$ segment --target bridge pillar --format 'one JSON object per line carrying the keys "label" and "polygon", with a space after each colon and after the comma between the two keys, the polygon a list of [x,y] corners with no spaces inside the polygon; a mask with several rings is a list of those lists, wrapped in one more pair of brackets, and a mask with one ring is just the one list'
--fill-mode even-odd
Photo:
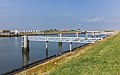
{"label": "bridge pillar", "polygon": [[70,53],[72,49],[72,42],[70,42]]}
{"label": "bridge pillar", "polygon": [[88,37],[88,33],[86,33],[86,38],[85,38],[87,41]]}
{"label": "bridge pillar", "polygon": [[29,50],[22,49],[22,65],[24,66],[28,64],[29,62]]}
{"label": "bridge pillar", "polygon": [[48,41],[45,41],[45,46],[46,44],[45,48],[46,46],[46,59],[48,56]]}
{"label": "bridge pillar", "polygon": [[92,32],[92,39],[94,36],[94,32]]}
{"label": "bridge pillar", "polygon": [[28,37],[29,36],[25,35],[24,34],[22,44],[22,48],[25,50],[29,50],[29,42]]}
{"label": "bridge pillar", "polygon": [[77,32],[76,35],[77,39],[79,35]]}
{"label": "bridge pillar", "polygon": [[62,40],[62,34],[60,32],[59,37],[60,39],[59,42],[63,41]]}
{"label": "bridge pillar", "polygon": [[101,36],[101,32],[99,32],[99,36]]}
{"label": "bridge pillar", "polygon": [[48,58],[48,48],[46,48],[46,58]]}
{"label": "bridge pillar", "polygon": [[48,41],[46,41],[46,49],[48,49]]}
{"label": "bridge pillar", "polygon": [[99,35],[98,31],[96,34],[96,37],[100,36]]}
{"label": "bridge pillar", "polygon": [[62,43],[58,43],[59,54],[61,54],[63,51],[62,47]]}
{"label": "bridge pillar", "polygon": [[60,32],[59,37],[60,38],[58,43],[61,44],[62,44],[62,34]]}

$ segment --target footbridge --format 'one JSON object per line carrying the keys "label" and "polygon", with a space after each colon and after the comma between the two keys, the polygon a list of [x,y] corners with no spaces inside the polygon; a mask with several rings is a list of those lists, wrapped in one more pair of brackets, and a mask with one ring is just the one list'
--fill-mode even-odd
{"label": "footbridge", "polygon": [[58,37],[52,37],[38,36],[30,36],[24,35],[26,36],[23,36],[22,46],[24,49],[28,49],[29,45],[29,41],[39,41],[37,42],[42,41],[44,41],[46,44],[46,50],[48,47],[48,42],[57,42],[61,43],[64,42],[68,42],[70,45],[70,52],[72,49],[72,43],[86,43],[84,44],[89,43],[93,43],[97,41],[97,40],[101,40],[104,38],[94,37],[94,38],[86,36],[87,37],[60,37],[62,36]]}

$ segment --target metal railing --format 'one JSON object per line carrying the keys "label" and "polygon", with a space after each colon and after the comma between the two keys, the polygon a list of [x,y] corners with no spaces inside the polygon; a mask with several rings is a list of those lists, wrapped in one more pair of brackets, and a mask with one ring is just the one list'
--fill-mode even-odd
{"label": "metal railing", "polygon": [[28,39],[30,41],[43,41],[56,42],[72,42],[85,43],[93,43],[98,40],[101,40],[103,38],[87,38],[87,39],[84,37],[51,37],[37,36],[29,36]]}

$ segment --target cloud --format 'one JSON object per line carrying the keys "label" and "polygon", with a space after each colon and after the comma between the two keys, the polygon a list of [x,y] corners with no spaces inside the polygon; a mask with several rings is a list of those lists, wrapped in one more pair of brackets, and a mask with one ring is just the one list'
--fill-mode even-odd
{"label": "cloud", "polygon": [[82,21],[87,22],[100,22],[104,20],[104,17],[93,17],[95,18],[90,18],[82,19]]}

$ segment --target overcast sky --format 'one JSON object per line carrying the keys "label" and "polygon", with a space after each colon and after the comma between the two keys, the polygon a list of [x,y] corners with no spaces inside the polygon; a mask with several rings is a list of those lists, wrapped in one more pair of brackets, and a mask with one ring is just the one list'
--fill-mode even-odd
{"label": "overcast sky", "polygon": [[95,30],[114,29],[120,29],[120,0],[0,0],[0,29],[9,29],[13,30],[16,29],[20,30],[29,29],[38,29],[42,30],[49,29],[76,29],[91,30]]}

